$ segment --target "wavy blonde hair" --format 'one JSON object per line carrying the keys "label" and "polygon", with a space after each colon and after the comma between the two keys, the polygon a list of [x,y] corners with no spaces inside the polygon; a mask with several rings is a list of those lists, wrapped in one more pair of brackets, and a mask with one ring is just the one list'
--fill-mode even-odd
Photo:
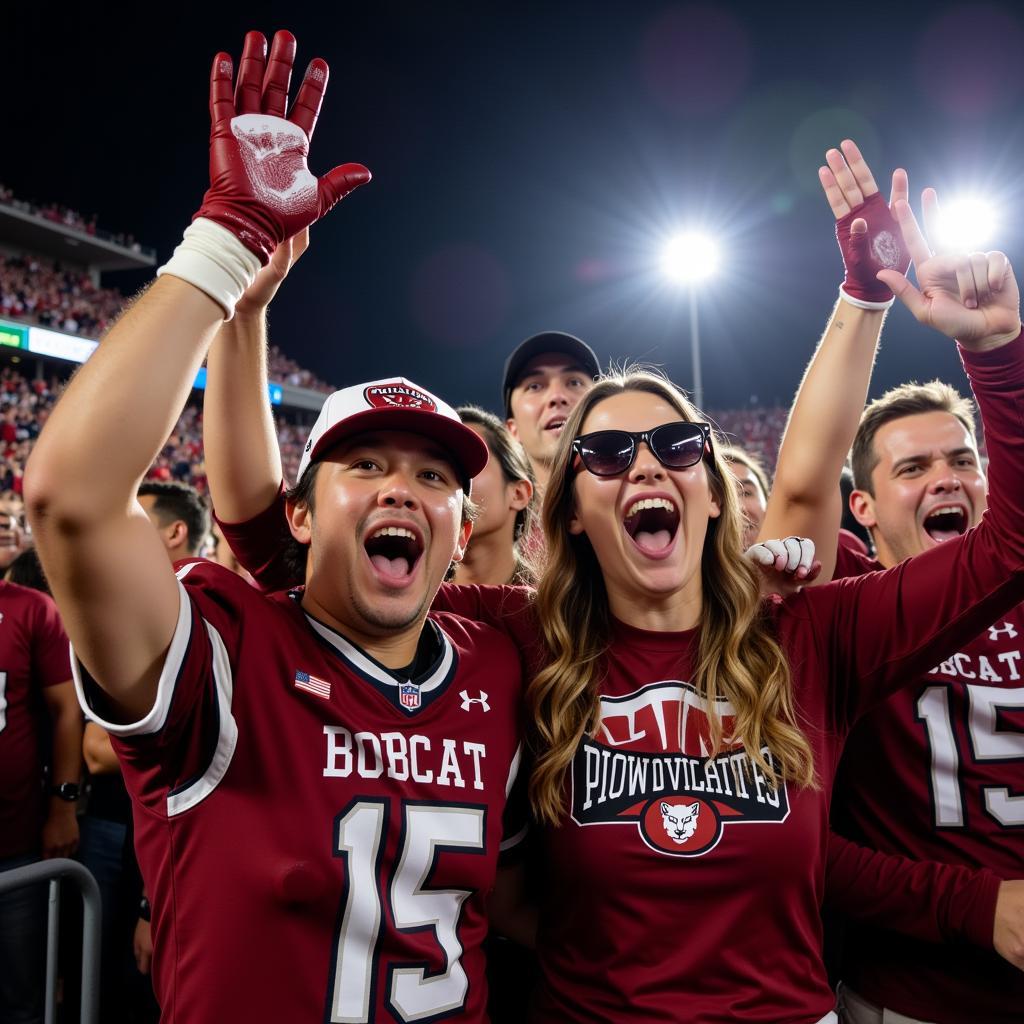
{"label": "wavy blonde hair", "polygon": [[[702,418],[683,394],[666,378],[650,371],[630,368],[602,378],[577,406],[565,426],[545,495],[542,517],[547,541],[547,563],[536,594],[536,612],[550,660],[527,687],[527,702],[532,714],[534,764],[530,781],[530,799],[539,820],[557,824],[564,808],[564,775],[582,738],[594,735],[600,724],[600,689],[610,642],[611,614],[600,564],[586,534],[571,535],[567,527],[576,507],[572,444],[589,412],[604,399],[629,391],[646,392],[667,402],[688,422]],[[775,786],[785,779],[807,787],[816,785],[812,748],[798,723],[788,662],[771,626],[760,597],[758,571],[742,556],[742,515],[729,473],[714,450],[703,461],[712,491],[721,508],[721,516],[709,520],[701,562],[703,602],[694,685],[707,703],[713,745],[717,754],[724,742],[742,738],[748,755]],[[715,701],[725,697],[735,712],[735,733],[725,737],[721,720],[714,712]]]}

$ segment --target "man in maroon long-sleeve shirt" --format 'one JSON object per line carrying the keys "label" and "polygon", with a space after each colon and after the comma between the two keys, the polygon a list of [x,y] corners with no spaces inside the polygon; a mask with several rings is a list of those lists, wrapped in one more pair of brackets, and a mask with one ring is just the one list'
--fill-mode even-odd
{"label": "man in maroon long-sleeve shirt", "polygon": [[[1024,677],[1021,664],[1024,636],[1024,608],[1018,607],[869,715],[850,736],[838,778],[834,805],[837,826],[852,838],[883,851],[989,869],[1008,879],[1020,876],[1024,855]],[[850,502],[856,517],[871,531],[878,557],[872,560],[841,547],[835,576],[853,576],[895,564],[957,536],[979,521],[985,508],[985,481],[980,465],[970,404],[945,384],[934,383],[897,388],[867,408],[853,446],[853,464],[856,487]],[[850,1020],[871,1020],[872,1007],[893,1009],[914,1019],[952,1024],[1019,1020],[1024,1000],[1024,975],[991,952],[969,947],[930,945],[859,923],[847,936],[842,967]]]}

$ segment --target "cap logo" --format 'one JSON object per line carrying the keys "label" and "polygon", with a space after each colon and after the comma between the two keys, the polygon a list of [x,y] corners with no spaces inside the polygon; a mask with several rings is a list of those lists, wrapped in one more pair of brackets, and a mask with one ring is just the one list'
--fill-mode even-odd
{"label": "cap logo", "polygon": [[437,409],[435,404],[431,397],[415,388],[397,382],[393,384],[375,385],[364,388],[364,397],[368,404],[376,408],[395,408],[416,409],[426,412],[435,413]]}

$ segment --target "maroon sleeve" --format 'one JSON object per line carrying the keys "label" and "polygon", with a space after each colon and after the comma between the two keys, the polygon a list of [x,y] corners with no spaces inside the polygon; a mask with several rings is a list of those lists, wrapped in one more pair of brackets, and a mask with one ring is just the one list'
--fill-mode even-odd
{"label": "maroon sleeve", "polygon": [[882,570],[880,564],[858,550],[843,542],[841,537],[837,549],[835,568],[831,579],[835,580],[863,575],[868,572]]}
{"label": "maroon sleeve", "polygon": [[488,586],[443,584],[432,605],[433,611],[449,611],[471,620],[481,622],[496,628],[510,636],[521,652],[528,652],[528,662],[535,665],[534,658],[539,656],[540,635],[532,604],[533,591],[523,586]]}
{"label": "maroon sleeve", "polygon": [[44,594],[38,592],[34,614],[35,621],[31,636],[32,650],[33,674],[40,684],[45,687],[67,682],[72,678],[69,641],[64,631],[57,607],[52,599]]}
{"label": "maroon sleeve", "polygon": [[1024,599],[1024,337],[986,353],[961,352],[983,419],[989,450],[989,506],[980,524],[969,532],[885,571],[840,580],[819,588],[806,589],[786,604],[796,616],[807,614],[828,669],[837,732],[843,733],[864,712],[956,650]]}
{"label": "maroon sleeve", "polygon": [[208,560],[185,561],[177,571],[180,599],[177,625],[163,663],[152,707],[138,720],[127,722],[107,716],[109,705],[99,684],[79,662],[72,666],[82,710],[110,734],[128,788],[146,807],[165,814],[170,797],[182,802],[219,764],[227,768],[238,730],[230,711],[235,672],[246,622],[254,605],[263,604],[268,600],[237,575]]}
{"label": "maroon sleeve", "polygon": [[305,580],[293,576],[282,554],[292,538],[288,529],[283,484],[277,496],[269,507],[251,519],[240,523],[226,523],[217,518],[217,522],[231,549],[241,564],[251,575],[260,588],[267,593],[301,585]]}
{"label": "maroon sleeve", "polygon": [[855,553],[868,557],[869,553],[868,548],[864,541],[859,536],[844,528],[840,528],[838,532],[838,543],[840,548],[845,548]]}
{"label": "maroon sleeve", "polygon": [[934,943],[966,941],[986,949],[992,949],[996,901],[1002,879],[992,871],[917,860],[865,848],[831,831],[827,855],[824,904],[826,909],[836,911],[857,922],[884,928],[921,940]]}

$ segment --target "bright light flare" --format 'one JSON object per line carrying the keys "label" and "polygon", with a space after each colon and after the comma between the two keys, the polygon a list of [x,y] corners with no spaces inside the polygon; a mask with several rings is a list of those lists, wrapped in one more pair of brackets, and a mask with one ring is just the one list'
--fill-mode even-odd
{"label": "bright light flare", "polygon": [[941,203],[936,229],[939,248],[955,252],[967,252],[983,250],[994,236],[997,220],[993,206],[984,199],[967,196]]}
{"label": "bright light flare", "polygon": [[670,280],[677,283],[690,283],[706,279],[715,273],[720,263],[720,251],[716,242],[707,235],[697,232],[686,232],[673,237],[665,245],[662,251],[661,264],[664,275]]}

